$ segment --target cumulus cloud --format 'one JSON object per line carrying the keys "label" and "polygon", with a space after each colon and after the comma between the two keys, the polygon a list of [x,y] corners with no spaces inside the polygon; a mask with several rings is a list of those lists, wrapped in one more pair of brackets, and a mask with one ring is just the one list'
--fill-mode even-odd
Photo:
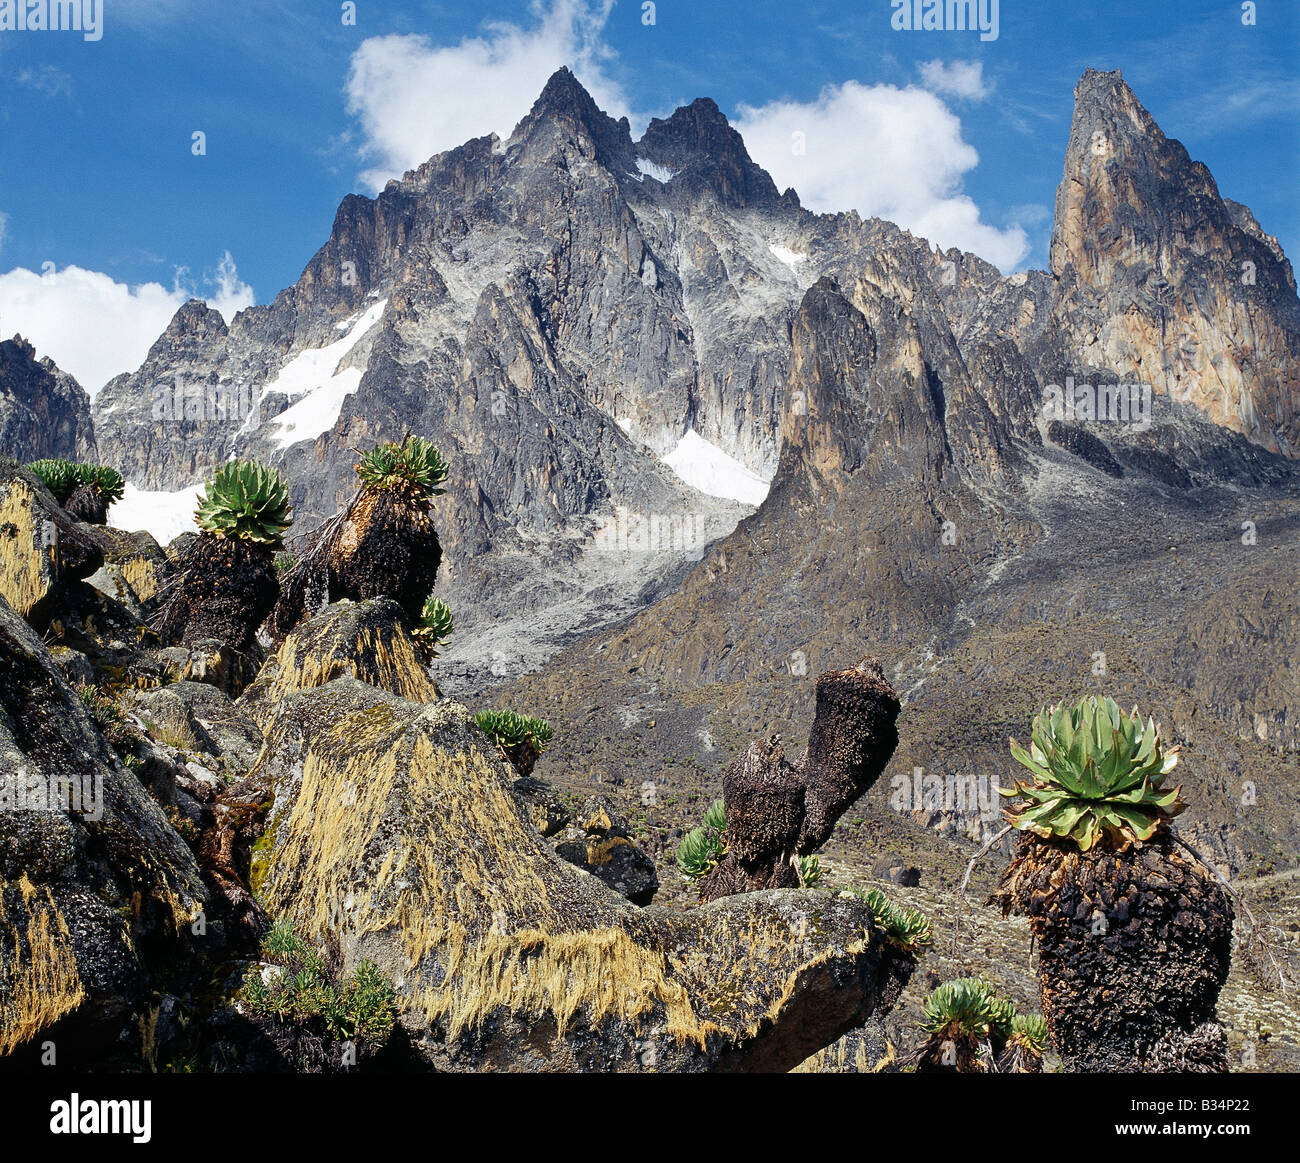
{"label": "cumulus cloud", "polygon": [[990,90],[983,80],[982,62],[971,62],[955,61],[949,64],[936,59],[918,64],[924,87],[934,92],[970,100],[980,100],[987,96]]}
{"label": "cumulus cloud", "polygon": [[346,87],[348,112],[358,119],[363,138],[362,156],[368,166],[360,178],[374,190],[436,154],[493,131],[505,139],[536,99],[553,71],[568,64],[601,107],[616,117],[626,114],[626,101],[619,86],[605,74],[612,53],[600,38],[614,1],[554,0],[548,5],[532,3],[530,27],[498,22],[485,25],[482,35],[439,46],[424,35],[390,35],[366,39],[352,56]]}
{"label": "cumulus cloud", "polygon": [[205,296],[189,284],[187,272],[179,269],[170,290],[155,281],[130,287],[102,273],[73,266],[40,274],[20,267],[0,275],[0,327],[6,337],[19,332],[35,346],[39,357],[49,356],[93,395],[115,374],[136,370],[180,306],[191,297],[203,298],[229,321],[237,311],[256,301],[251,287],[240,279],[233,259],[227,251],[212,275],[202,281],[209,290]]}
{"label": "cumulus cloud", "polygon": [[737,125],[753,158],[770,172],[779,189],[793,185],[805,206],[824,213],[856,209],[861,215],[885,218],[945,248],[952,246],[974,252],[1005,271],[1025,259],[1030,248],[1026,232],[1016,224],[1001,230],[983,221],[977,204],[961,190],[963,176],[979,162],[976,150],[962,138],[961,122],[936,95],[919,88],[849,82],[825,88],[812,102],[777,101],[757,107],[740,105]]}

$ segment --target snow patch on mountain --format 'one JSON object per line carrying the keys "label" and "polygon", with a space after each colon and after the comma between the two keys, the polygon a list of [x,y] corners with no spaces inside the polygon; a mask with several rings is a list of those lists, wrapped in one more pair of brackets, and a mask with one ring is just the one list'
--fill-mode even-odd
{"label": "snow patch on mountain", "polygon": [[663,458],[663,462],[686,484],[707,495],[734,500],[757,507],[766,497],[771,485],[720,448],[691,430],[687,432],[673,451]]}
{"label": "snow patch on mountain", "polygon": [[382,299],[364,312],[343,338],[321,348],[301,352],[282,368],[276,378],[264,387],[262,396],[280,392],[296,402],[274,418],[272,438],[277,448],[284,450],[298,442],[314,438],[333,427],[340,415],[344,400],[358,389],[364,371],[356,367],[338,370],[340,364],[382,317],[388,300]]}
{"label": "snow patch on mountain", "polygon": [[637,168],[642,175],[648,176],[661,183],[667,183],[679,172],[654,162],[639,157],[635,159]]}
{"label": "snow patch on mountain", "polygon": [[782,262],[791,266],[807,261],[808,254],[796,252],[781,244],[769,244],[769,249],[774,256]]}
{"label": "snow patch on mountain", "polygon": [[123,497],[109,508],[108,523],[111,527],[131,532],[143,530],[151,534],[160,545],[166,545],[182,533],[198,531],[193,518],[198,499],[205,487],[202,483],[171,492],[163,491],[145,491],[128,482],[125,486]]}

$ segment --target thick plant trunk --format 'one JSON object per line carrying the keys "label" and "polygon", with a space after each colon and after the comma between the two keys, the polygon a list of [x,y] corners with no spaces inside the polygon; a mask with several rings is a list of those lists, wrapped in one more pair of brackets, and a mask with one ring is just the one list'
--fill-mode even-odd
{"label": "thick plant trunk", "polygon": [[993,902],[1027,917],[1039,947],[1039,974],[1044,1018],[1066,1070],[1085,1072],[1218,1072],[1226,1070],[1227,1039],[1216,1022],[1215,1007],[1230,966],[1233,909],[1227,894],[1206,870],[1178,852],[1168,834],[1128,850],[1079,852],[1075,846],[1023,834]]}
{"label": "thick plant trunk", "polygon": [[778,735],[752,745],[744,757],[729,767],[723,778],[727,855],[701,882],[701,899],[706,902],[727,895],[770,888],[800,887],[794,860],[819,848],[830,836],[839,817],[875,782],[897,746],[896,720],[900,704],[877,659],[865,659],[854,668],[820,675],[816,685],[816,710],[807,749],[796,763],[787,762]]}
{"label": "thick plant trunk", "polygon": [[328,554],[330,601],[346,598],[356,601],[389,596],[399,603],[413,624],[419,617],[425,600],[433,589],[443,553],[430,515],[420,504],[411,502],[391,491],[378,491],[363,495],[346,521],[340,526]]}
{"label": "thick plant trunk", "polygon": [[92,487],[85,486],[75,490],[64,505],[65,510],[72,516],[88,524],[104,526],[107,518],[107,506],[98,490]]}
{"label": "thick plant trunk", "polygon": [[962,1032],[955,1027],[931,1035],[920,1049],[915,1060],[915,1073],[988,1073],[994,1058],[993,1050],[985,1043],[986,1054],[980,1054],[981,1044],[976,1038]]}
{"label": "thick plant trunk", "polygon": [[256,647],[256,632],[276,602],[280,588],[269,549],[239,540],[224,538],[204,533],[193,543],[175,587],[161,609],[157,629],[163,640],[188,646],[205,639],[215,639],[244,654]]}

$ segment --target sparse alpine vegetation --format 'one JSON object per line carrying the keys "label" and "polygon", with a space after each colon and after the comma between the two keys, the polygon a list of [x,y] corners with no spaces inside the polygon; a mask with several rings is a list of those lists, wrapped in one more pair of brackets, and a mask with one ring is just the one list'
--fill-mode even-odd
{"label": "sparse alpine vegetation", "polygon": [[[237,998],[246,1013],[262,1021],[266,1033],[296,1069],[315,1072],[339,1071],[378,1053],[386,1046],[395,1026],[395,990],[371,962],[362,960],[345,981],[332,972],[322,951],[301,937],[287,921],[278,921],[269,929],[262,942],[261,955],[267,965],[255,965],[247,972]],[[348,1061],[349,1042],[355,1049],[355,1059]]]}
{"label": "sparse alpine vegetation", "polygon": [[883,930],[887,940],[902,951],[916,955],[923,953],[933,943],[933,933],[931,923],[922,912],[916,909],[896,904],[877,888],[869,887],[865,889],[852,888],[845,891],[864,902],[871,911],[876,922]]}
{"label": "sparse alpine vegetation", "polygon": [[496,743],[503,756],[512,763],[521,776],[530,775],[538,759],[551,743],[553,735],[551,725],[544,720],[507,710],[484,710],[474,716],[474,723]]}
{"label": "sparse alpine vegetation", "polygon": [[64,505],[78,484],[77,466],[74,462],[64,459],[40,459],[25,466],[38,477],[60,505]]}
{"label": "sparse alpine vegetation", "polygon": [[158,614],[157,627],[164,640],[190,645],[202,639],[216,639],[245,654],[255,650],[257,630],[274,605],[281,589],[273,558],[293,520],[287,487],[277,471],[253,462],[232,462],[219,468],[207,485],[194,515],[200,531],[169,588]]}

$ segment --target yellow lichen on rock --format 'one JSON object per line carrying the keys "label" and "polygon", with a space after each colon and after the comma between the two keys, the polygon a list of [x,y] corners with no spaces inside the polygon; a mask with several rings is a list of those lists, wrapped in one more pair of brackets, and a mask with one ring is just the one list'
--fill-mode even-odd
{"label": "yellow lichen on rock", "polygon": [[27,617],[38,603],[48,596],[57,578],[57,531],[54,525],[38,515],[34,492],[23,480],[14,479],[0,489],[0,593],[21,617]]}
{"label": "yellow lichen on rock", "polygon": [[423,1000],[429,1020],[445,1019],[450,1040],[468,1028],[478,1026],[500,1008],[536,1017],[553,1016],[561,1037],[580,1010],[593,1026],[610,1017],[634,1024],[662,1015],[666,1032],[681,1042],[691,1041],[704,1048],[708,1035],[719,1030],[717,1024],[699,1019],[685,985],[673,979],[663,952],[638,943],[622,928],[609,927],[596,930],[554,934],[531,929],[507,934],[489,933],[441,988],[426,990]]}
{"label": "yellow lichen on rock", "polygon": [[36,887],[23,875],[16,883],[22,903],[13,909],[5,908],[6,891],[16,885],[0,881],[0,939],[6,948],[0,955],[0,1059],[31,1039],[65,1015],[76,1009],[85,998],[67,923],[46,887]]}
{"label": "yellow lichen on rock", "polygon": [[161,587],[157,564],[143,555],[126,559],[120,563],[121,574],[139,602],[147,602],[156,597]]}
{"label": "yellow lichen on rock", "polygon": [[[267,912],[337,952],[344,972],[366,959],[395,985],[397,1015],[418,1053],[438,1069],[547,1070],[732,1069],[745,1060],[784,1071],[870,1013],[879,995],[869,983],[883,969],[885,950],[865,905],[823,894],[789,891],[733,897],[691,912],[636,907],[593,875],[561,858],[542,836],[515,788],[517,776],[459,703],[421,705],[408,699],[400,672],[372,663],[387,643],[405,643],[406,629],[382,603],[339,603],[298,628],[248,694],[264,719],[265,746],[239,794],[242,802],[269,799],[265,841],[256,842],[254,876]],[[596,866],[627,839],[587,836]],[[340,677],[315,685],[337,665]]]}
{"label": "yellow lichen on rock", "polygon": [[256,682],[244,694],[243,705],[253,717],[265,723],[287,696],[323,686],[337,678],[348,676],[417,703],[431,703],[440,698],[440,692],[428,674],[408,632],[399,624],[380,629],[364,623],[367,603],[353,607],[356,618],[309,619],[287,637],[275,655],[266,663]]}

